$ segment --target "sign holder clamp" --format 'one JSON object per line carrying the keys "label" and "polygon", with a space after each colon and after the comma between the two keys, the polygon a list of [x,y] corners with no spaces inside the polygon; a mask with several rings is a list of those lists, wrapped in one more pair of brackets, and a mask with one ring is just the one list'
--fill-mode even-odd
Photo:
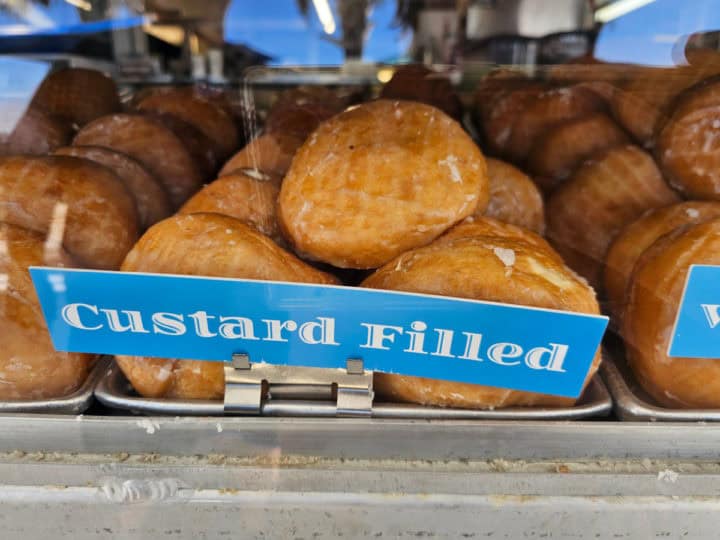
{"label": "sign holder clamp", "polygon": [[329,386],[336,388],[337,410],[337,417],[371,417],[373,395],[373,372],[364,369],[364,364],[362,358],[347,358],[345,369],[316,368],[276,365],[261,363],[251,363],[249,355],[244,353],[236,353],[232,355],[232,361],[224,365],[225,381],[224,414],[247,415],[261,415],[263,408],[264,385],[294,385],[310,387]]}

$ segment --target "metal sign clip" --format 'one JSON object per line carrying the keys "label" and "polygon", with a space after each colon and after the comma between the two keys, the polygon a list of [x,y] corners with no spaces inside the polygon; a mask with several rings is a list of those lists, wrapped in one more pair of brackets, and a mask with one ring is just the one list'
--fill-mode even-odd
{"label": "metal sign clip", "polygon": [[261,363],[251,363],[249,355],[242,353],[233,354],[232,362],[225,365],[225,387],[224,408],[225,414],[259,415],[263,413],[263,384],[269,388],[268,395],[272,394],[273,387],[282,388],[284,394],[293,394],[287,389],[293,387],[304,389],[300,393],[307,393],[308,389],[336,388],[337,416],[346,417],[367,417],[371,415],[373,396],[373,373],[364,369],[363,359],[357,358],[348,358],[345,369],[315,368],[276,365]]}

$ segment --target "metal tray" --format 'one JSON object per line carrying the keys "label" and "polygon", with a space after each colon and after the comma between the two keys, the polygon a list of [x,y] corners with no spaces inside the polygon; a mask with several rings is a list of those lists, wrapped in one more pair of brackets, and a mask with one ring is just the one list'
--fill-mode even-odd
{"label": "metal tray", "polygon": [[105,373],[112,362],[110,358],[105,357],[99,359],[80,388],[68,396],[52,399],[12,401],[0,401],[0,413],[35,413],[58,414],[79,414],[88,409],[92,402],[94,389]]}
{"label": "metal tray", "polygon": [[612,355],[607,354],[600,370],[603,378],[612,395],[616,414],[622,421],[660,421],[683,422],[699,422],[720,421],[720,409],[671,409],[657,404],[639,385],[622,358],[622,354],[619,350]]}
{"label": "metal tray", "polygon": [[[474,410],[427,407],[414,405],[381,403],[373,404],[371,416],[375,418],[393,419],[500,420],[568,420],[609,415],[612,409],[611,397],[600,377],[595,376],[577,405],[563,408],[510,408],[494,410]],[[178,400],[143,398],[135,393],[119,368],[113,363],[95,388],[95,396],[101,403],[111,408],[122,409],[137,413],[156,415],[191,416],[224,416],[223,402],[219,400]],[[307,417],[337,417],[336,403],[331,400],[331,389],[327,387],[300,387],[285,385],[270,385],[270,393],[274,398],[263,403],[261,411],[262,416]]]}

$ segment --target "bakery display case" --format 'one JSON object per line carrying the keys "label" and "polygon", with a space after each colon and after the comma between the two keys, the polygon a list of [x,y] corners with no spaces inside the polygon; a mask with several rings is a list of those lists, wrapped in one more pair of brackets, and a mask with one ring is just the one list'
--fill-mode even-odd
{"label": "bakery display case", "polygon": [[555,537],[560,538],[715,537],[718,496],[718,290],[720,214],[718,83],[720,56],[714,1],[636,0],[281,0],[265,5],[237,0],[115,0],[105,1],[27,0],[0,5],[0,432],[0,527],[12,538],[177,538]]}

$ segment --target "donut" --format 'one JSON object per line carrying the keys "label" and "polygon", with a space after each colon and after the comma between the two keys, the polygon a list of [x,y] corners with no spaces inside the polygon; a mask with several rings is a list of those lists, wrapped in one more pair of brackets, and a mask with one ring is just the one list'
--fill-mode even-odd
{"label": "donut", "polygon": [[102,146],[128,155],[138,161],[160,180],[169,195],[174,208],[178,207],[191,195],[201,187],[202,181],[201,173],[190,152],[176,134],[157,120],[137,114],[116,114],[96,119],[81,129],[74,139],[73,145],[94,146]]}
{"label": "donut", "polygon": [[[553,257],[518,238],[494,236],[457,237],[450,241],[434,242],[427,246],[406,252],[376,271],[360,285],[364,287],[448,296],[597,314],[599,309],[593,290],[564,265],[557,257]],[[516,406],[568,406],[574,403],[573,399],[471,384],[381,373],[374,373],[374,389],[378,395],[389,400],[439,406],[466,408],[492,408]],[[599,350],[586,379],[586,384],[600,365]]]}
{"label": "donut", "polygon": [[240,140],[238,131],[233,119],[225,110],[209,100],[205,99],[198,94],[175,89],[167,92],[150,94],[137,104],[137,109],[141,111],[160,113],[176,117],[192,125],[212,141],[214,151],[220,160],[225,160],[240,147]]}
{"label": "donut", "polygon": [[137,238],[138,230],[138,218],[134,200],[122,181],[109,169],[92,161],[68,156],[10,156],[0,158],[0,221],[42,233],[48,233],[58,203],[67,204],[67,213],[61,245],[83,266],[99,269],[117,269]]}
{"label": "donut", "polygon": [[569,176],[582,162],[612,147],[629,143],[629,139],[622,130],[604,113],[594,113],[587,116],[568,121],[553,128],[544,135],[535,145],[528,158],[527,168],[538,180],[545,191],[550,191]]}
{"label": "donut", "polygon": [[624,228],[612,243],[608,251],[605,264],[604,279],[605,290],[610,308],[619,321],[626,298],[627,286],[635,264],[644,251],[660,237],[682,226],[699,223],[720,217],[720,203],[714,202],[687,201],[648,211],[641,217]]}
{"label": "donut", "polygon": [[0,224],[0,237],[7,248],[0,260],[0,273],[7,278],[7,284],[0,293],[1,308],[0,313],[0,337],[3,345],[0,355],[0,401],[52,399],[70,395],[85,381],[92,363],[92,356],[84,354],[60,352],[56,351],[49,336],[44,316],[28,271],[29,266],[48,265],[70,267],[76,265],[70,256],[61,247],[55,254],[55,259],[49,262],[45,256],[44,237],[38,233],[6,224]]}
{"label": "donut", "polygon": [[46,154],[59,147],[70,143],[73,136],[73,131],[70,123],[57,119],[34,107],[30,107],[23,115],[10,133],[0,135],[0,155],[15,155],[19,154],[32,155],[41,155]]}
{"label": "donut", "polygon": [[547,237],[566,261],[568,265],[589,281],[592,286],[600,288],[603,266],[610,243],[621,230],[648,210],[672,204],[678,201],[678,197],[667,185],[651,156],[636,146],[626,145],[611,149],[602,155],[583,164],[570,179],[559,187],[548,200],[546,208],[547,224]]}
{"label": "donut", "polygon": [[134,198],[138,214],[140,227],[143,231],[156,222],[163,219],[171,214],[171,207],[168,195],[158,180],[138,162],[129,156],[102,147],[88,146],[72,146],[56,149],[53,154],[81,158],[93,161],[110,169],[122,180]]}
{"label": "donut", "polygon": [[407,250],[430,242],[455,223],[486,207],[489,193],[485,161],[481,152],[470,138],[454,120],[431,106],[414,102],[377,100],[346,111],[323,123],[298,151],[282,184],[279,199],[279,218],[283,231],[297,252],[308,258],[322,261],[341,268],[375,268]]}
{"label": "donut", "polygon": [[672,185],[691,198],[720,200],[720,127],[720,78],[715,78],[707,82],[689,90],[679,98],[672,114],[658,135],[655,146],[658,161]]}
{"label": "donut", "polygon": [[409,64],[398,67],[393,74],[392,78],[383,86],[380,96],[383,99],[395,99],[421,102],[434,106],[457,120],[462,118],[462,104],[450,81],[446,75],[434,71],[420,64]]}
{"label": "donut", "polygon": [[302,140],[292,136],[284,135],[280,133],[269,133],[258,136],[225,163],[220,171],[220,176],[230,174],[239,169],[253,169],[283,178],[289,169],[294,155],[297,150],[302,144]]}
{"label": "donut", "polygon": [[101,72],[96,70],[83,68],[64,68],[48,75],[37,90],[33,99],[32,105],[43,110],[49,114],[76,125],[81,126],[99,117],[121,111],[121,105],[116,85],[112,79]]}
{"label": "donut", "polygon": [[503,161],[487,157],[486,161],[490,188],[490,196],[488,205],[484,212],[485,216],[492,217],[502,221],[530,229],[540,234],[544,234],[545,226],[544,205],[542,195],[533,181],[519,169]]}
{"label": "donut", "polygon": [[622,319],[622,333],[626,347],[628,363],[641,386],[661,405],[676,408],[720,408],[720,365],[716,358],[685,358],[668,356],[668,350],[689,267],[694,264],[720,265],[720,220],[716,219],[704,223],[678,228],[657,240],[642,255],[635,265],[628,289],[628,299]]}
{"label": "donut", "polygon": [[179,214],[202,213],[216,213],[226,215],[237,219],[277,241],[281,239],[277,219],[277,213],[276,209],[279,190],[276,183],[272,182],[268,177],[257,176],[255,171],[237,172],[221,177],[206,186],[185,203],[178,212]]}
{"label": "donut", "polygon": [[[272,240],[236,219],[218,214],[199,213],[173,216],[152,226],[136,244],[123,263],[121,270],[129,272],[148,272],[328,284],[339,283],[336,278],[309,266],[276,245]],[[144,396],[189,399],[221,399],[224,394],[224,375],[222,363],[190,360],[117,356],[117,363],[137,392]]]}

